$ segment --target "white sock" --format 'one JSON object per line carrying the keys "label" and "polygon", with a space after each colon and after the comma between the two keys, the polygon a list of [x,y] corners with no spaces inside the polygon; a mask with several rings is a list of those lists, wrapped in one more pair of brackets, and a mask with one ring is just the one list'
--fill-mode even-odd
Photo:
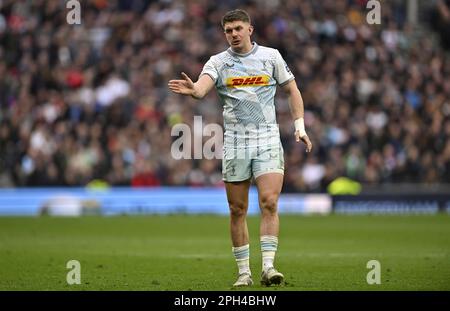
{"label": "white sock", "polygon": [[265,271],[270,268],[274,267],[274,260],[278,245],[278,238],[275,236],[263,235],[265,236],[261,236],[260,240],[261,244],[262,260],[262,270]]}
{"label": "white sock", "polygon": [[234,254],[239,271],[239,275],[245,273],[251,274],[249,260],[249,244],[246,244],[246,245],[238,247],[232,247],[233,254]]}

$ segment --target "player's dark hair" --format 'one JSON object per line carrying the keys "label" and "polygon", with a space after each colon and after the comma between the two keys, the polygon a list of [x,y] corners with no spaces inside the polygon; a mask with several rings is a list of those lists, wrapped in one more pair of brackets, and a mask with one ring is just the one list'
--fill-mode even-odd
{"label": "player's dark hair", "polygon": [[244,10],[240,9],[236,9],[226,13],[222,18],[222,20],[221,24],[223,28],[225,24],[230,22],[239,21],[246,22],[251,24],[251,20],[249,14]]}

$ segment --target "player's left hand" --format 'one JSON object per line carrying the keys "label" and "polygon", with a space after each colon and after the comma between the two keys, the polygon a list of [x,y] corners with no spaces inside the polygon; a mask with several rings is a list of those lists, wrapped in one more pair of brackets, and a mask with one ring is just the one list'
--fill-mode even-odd
{"label": "player's left hand", "polygon": [[298,142],[302,141],[306,146],[306,152],[311,152],[312,148],[312,144],[308,136],[306,135],[300,137],[300,135],[299,131],[296,131],[295,134],[296,142]]}

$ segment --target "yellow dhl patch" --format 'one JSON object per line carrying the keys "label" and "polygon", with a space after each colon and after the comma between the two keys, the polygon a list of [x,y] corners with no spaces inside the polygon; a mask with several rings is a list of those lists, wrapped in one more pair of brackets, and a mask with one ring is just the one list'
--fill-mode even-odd
{"label": "yellow dhl patch", "polygon": [[261,86],[268,85],[269,83],[270,77],[266,75],[262,75],[260,76],[251,76],[237,77],[233,77],[227,78],[226,82],[226,86],[230,88],[237,87],[242,87]]}

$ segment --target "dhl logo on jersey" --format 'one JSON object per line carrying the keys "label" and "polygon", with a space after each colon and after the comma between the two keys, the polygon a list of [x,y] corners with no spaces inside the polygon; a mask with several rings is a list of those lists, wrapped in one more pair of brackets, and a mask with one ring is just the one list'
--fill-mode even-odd
{"label": "dhl logo on jersey", "polygon": [[269,84],[270,77],[266,75],[263,75],[259,76],[251,76],[237,77],[233,77],[227,78],[226,83],[227,87],[231,88],[240,87],[241,87],[264,86]]}

